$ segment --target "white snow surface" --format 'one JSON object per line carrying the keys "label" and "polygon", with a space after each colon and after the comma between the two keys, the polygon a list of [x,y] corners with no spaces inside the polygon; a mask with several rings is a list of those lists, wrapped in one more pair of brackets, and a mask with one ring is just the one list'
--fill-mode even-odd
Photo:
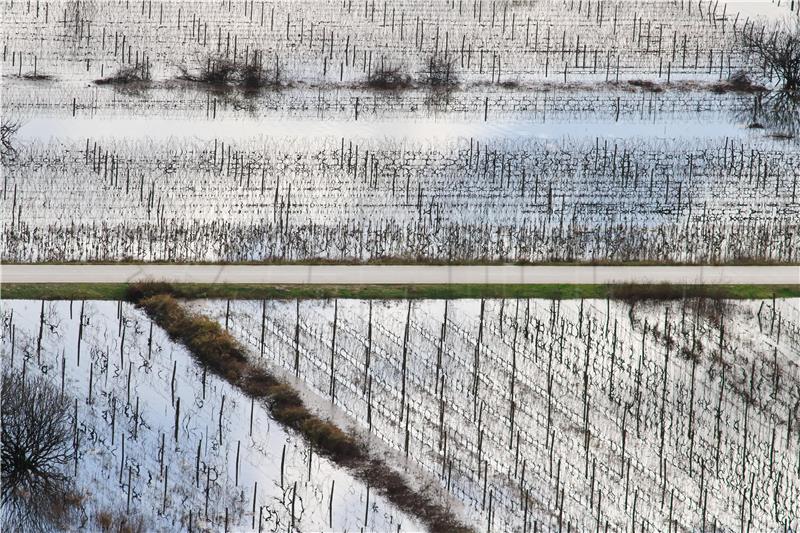
{"label": "white snow surface", "polygon": [[[203,372],[183,346],[170,341],[160,328],[152,325],[152,349],[148,345],[151,323],[146,314],[126,303],[94,301],[3,301],[3,370],[44,376],[60,389],[63,383],[64,393],[77,402],[79,435],[77,464],[65,465],[68,471],[77,472],[75,490],[84,498],[67,529],[74,531],[99,531],[98,514],[110,513],[118,524],[125,518],[147,531],[187,531],[191,525],[192,531],[224,531],[226,513],[229,531],[423,531],[424,526],[400,512],[373,490],[367,507],[367,486],[310,449],[303,439],[275,423],[264,406],[254,403],[230,384],[208,373],[203,387]],[[180,400],[178,437],[175,441],[176,404]],[[82,315],[84,327],[78,356],[78,331]],[[294,526],[292,530],[291,502],[296,487]],[[239,451],[238,482],[236,470],[237,447]],[[41,350],[37,347],[41,328]]]}
{"label": "white snow surface", "polygon": [[254,361],[296,373],[322,401],[333,402],[363,429],[415,463],[462,503],[476,528],[494,531],[579,530],[642,528],[646,530],[780,530],[800,527],[800,369],[800,300],[698,301],[635,304],[601,300],[485,300],[481,324],[481,300],[341,301],[230,301],[209,301],[196,303],[197,309],[216,318],[249,348]]}

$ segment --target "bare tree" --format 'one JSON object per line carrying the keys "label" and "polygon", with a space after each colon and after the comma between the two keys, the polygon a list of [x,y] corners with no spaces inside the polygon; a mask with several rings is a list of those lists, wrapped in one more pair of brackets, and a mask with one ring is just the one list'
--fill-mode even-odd
{"label": "bare tree", "polygon": [[0,416],[2,449],[1,481],[2,525],[9,530],[31,531],[47,529],[62,520],[71,491],[72,479],[66,472],[65,465],[73,455],[74,424],[68,400],[48,381],[42,377],[26,378],[23,374],[6,371],[2,377],[2,412]]}
{"label": "bare tree", "polygon": [[764,26],[755,26],[740,33],[742,42],[747,52],[764,64],[769,71],[774,73],[780,78],[783,90],[792,92],[800,90],[800,22],[794,22],[768,28]]}
{"label": "bare tree", "polygon": [[1,145],[0,149],[3,158],[12,157],[17,153],[13,146],[13,137],[21,127],[21,123],[17,120],[12,118],[4,117],[0,123],[0,141]]}

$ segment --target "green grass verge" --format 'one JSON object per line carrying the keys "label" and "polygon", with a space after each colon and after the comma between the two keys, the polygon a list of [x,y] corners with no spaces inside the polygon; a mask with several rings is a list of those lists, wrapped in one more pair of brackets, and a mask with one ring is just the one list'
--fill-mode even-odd
{"label": "green grass verge", "polygon": [[[547,299],[612,298],[627,300],[660,299],[675,299],[683,297],[704,297],[738,299],[748,299],[800,297],[800,285],[640,285],[636,284],[614,285],[535,284],[529,285],[414,285],[410,286],[390,285],[278,285],[252,284],[170,284],[166,290],[159,290],[180,298],[274,299],[315,299],[338,298],[381,299],[443,299],[466,298],[543,298]],[[127,299],[129,284],[121,283],[38,284],[25,283],[21,284],[3,284],[0,288],[0,299],[71,299],[122,300]]]}

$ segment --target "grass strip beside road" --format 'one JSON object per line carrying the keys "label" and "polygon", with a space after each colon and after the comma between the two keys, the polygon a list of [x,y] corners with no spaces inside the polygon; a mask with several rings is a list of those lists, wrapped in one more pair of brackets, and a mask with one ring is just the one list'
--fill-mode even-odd
{"label": "grass strip beside road", "polygon": [[[470,298],[535,298],[552,299],[607,298],[634,301],[651,299],[662,300],[698,297],[729,299],[755,299],[800,297],[800,285],[698,285],[642,284],[606,285],[581,284],[479,285],[467,284],[417,285],[297,285],[239,284],[182,284],[150,283],[158,285],[158,293],[166,293],[178,298],[193,299],[209,298],[228,299],[316,299],[339,298],[370,299],[447,299]],[[125,300],[131,285],[143,286],[148,284],[106,283],[15,283],[0,285],[0,299],[99,300]]]}

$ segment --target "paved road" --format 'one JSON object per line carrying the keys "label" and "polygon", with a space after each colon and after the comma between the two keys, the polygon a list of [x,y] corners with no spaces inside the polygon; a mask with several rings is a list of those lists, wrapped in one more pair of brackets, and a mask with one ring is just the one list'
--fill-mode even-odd
{"label": "paved road", "polygon": [[490,266],[366,265],[85,265],[2,265],[0,269],[0,283],[117,283],[149,279],[190,283],[234,283],[346,285],[377,284],[569,284],[644,283],[708,284],[800,284],[800,266],[556,266],[530,266],[496,265]]}

